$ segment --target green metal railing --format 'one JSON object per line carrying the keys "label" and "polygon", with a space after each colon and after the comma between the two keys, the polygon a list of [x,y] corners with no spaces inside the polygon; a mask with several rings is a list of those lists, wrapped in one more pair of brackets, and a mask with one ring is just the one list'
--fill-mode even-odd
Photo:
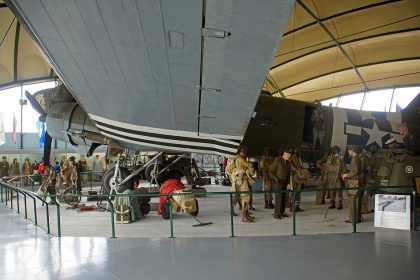
{"label": "green metal railing", "polygon": [[[292,234],[293,236],[297,235],[296,224],[296,194],[307,192],[315,192],[324,191],[323,189],[315,188],[310,189],[296,190],[281,190],[263,191],[241,192],[216,192],[194,193],[195,196],[204,195],[208,196],[219,195],[229,195],[230,223],[230,237],[236,237],[235,235],[234,222],[233,195],[248,194],[285,193],[293,193],[292,206],[293,211],[292,228]],[[36,218],[36,199],[37,199],[46,204],[47,220],[47,232],[50,234],[49,222],[48,203],[37,195],[32,192],[5,184],[1,182],[1,200],[3,203],[3,189],[6,189],[6,196],[8,191],[13,192],[20,193],[25,195],[25,219],[26,217],[26,195],[31,197],[34,201],[34,212],[35,220],[34,224],[37,225]],[[115,227],[115,220],[114,218],[115,210],[111,200],[110,196],[106,195],[62,194],[48,195],[51,199],[55,198],[76,197],[98,198],[107,200],[108,202],[111,219],[111,238],[116,238]],[[376,187],[360,188],[352,201],[348,201],[353,204],[353,219],[352,223],[353,229],[353,233],[357,232],[356,210],[360,207],[356,207],[356,204],[361,194],[368,190],[406,189],[413,189],[413,186],[391,186],[387,187]],[[158,197],[162,196],[167,197],[173,197],[175,194],[115,194],[114,197]],[[170,211],[169,215],[170,238],[175,238],[174,231],[174,227],[172,211],[172,205],[169,203]],[[58,202],[56,206],[57,214],[57,237],[61,237],[60,206]],[[416,196],[414,191],[412,195],[413,203],[413,230],[416,230],[416,212],[415,210],[416,204],[415,200]],[[331,191],[336,190],[338,191],[355,190],[351,188],[336,188],[334,189],[327,189]],[[191,195],[191,193],[178,193],[175,195]],[[12,195],[10,195],[11,208],[13,208],[12,200],[13,201]]]}
{"label": "green metal railing", "polygon": [[[26,175],[8,176],[3,178],[5,183],[12,186],[17,187],[31,187],[31,191],[33,192],[35,191],[35,187],[37,182],[42,180],[42,174],[33,174],[31,175]],[[103,176],[105,172],[99,171],[87,171],[85,172],[80,172],[80,175],[82,187],[90,187],[91,191],[93,188],[93,182],[98,181],[94,179],[97,175]],[[24,179],[28,179],[28,184],[24,184]]]}
{"label": "green metal railing", "polygon": [[[47,202],[35,193],[24,189],[3,183],[0,183],[1,197],[1,202],[4,203],[3,195],[3,191],[7,192],[6,193],[6,199],[5,203],[7,206],[7,201],[10,200],[10,208],[13,209],[13,192],[20,193],[24,196],[24,218],[28,220],[27,209],[27,203],[26,199],[28,195],[33,201],[33,205],[34,217],[33,223],[36,227],[38,224],[37,206],[36,201],[38,200],[45,205],[46,213],[46,221],[47,233],[50,234],[49,211],[49,206]],[[19,198],[17,194],[16,199],[16,204],[19,205]],[[19,206],[18,207],[18,213],[20,213],[19,210]],[[9,195],[10,192],[10,197]]]}

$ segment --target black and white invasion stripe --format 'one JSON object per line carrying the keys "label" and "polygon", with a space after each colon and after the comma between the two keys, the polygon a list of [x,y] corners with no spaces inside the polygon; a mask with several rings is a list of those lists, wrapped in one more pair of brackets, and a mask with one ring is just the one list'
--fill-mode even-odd
{"label": "black and white invasion stripe", "polygon": [[89,115],[103,135],[116,140],[123,141],[133,144],[155,148],[158,150],[167,150],[183,152],[204,153],[210,154],[227,155],[235,154],[239,146],[242,136],[217,135],[201,134],[199,136],[194,132],[165,129],[135,125],[116,121],[97,116],[91,114]]}

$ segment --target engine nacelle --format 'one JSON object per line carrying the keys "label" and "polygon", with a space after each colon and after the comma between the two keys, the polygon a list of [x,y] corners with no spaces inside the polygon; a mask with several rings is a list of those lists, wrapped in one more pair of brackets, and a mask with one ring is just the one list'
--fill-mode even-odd
{"label": "engine nacelle", "polygon": [[70,102],[64,103],[57,103],[50,107],[47,116],[46,121],[48,132],[52,138],[73,144],[74,145],[88,145],[93,143],[88,143],[84,137],[78,137],[75,135],[80,134],[80,136],[87,131],[98,133],[100,133],[96,127],[92,122],[85,111],[76,103]]}
{"label": "engine nacelle", "polygon": [[72,102],[66,102],[64,103],[56,103],[49,108],[46,120],[47,130],[50,136],[54,139],[63,141],[71,144],[75,148],[78,153],[88,155],[92,147],[96,147],[102,144],[107,144],[103,137],[94,140],[90,139],[92,135],[100,136],[99,130],[96,127],[92,122],[85,111],[76,103]]}
{"label": "engine nacelle", "polygon": [[49,108],[46,120],[48,133],[52,138],[66,142],[71,144],[79,154],[83,154],[90,156],[93,152],[95,148],[102,144],[107,144],[113,150],[112,154],[117,153],[123,150],[119,143],[100,134],[99,130],[91,120],[87,114],[77,103],[71,102],[55,103]]}

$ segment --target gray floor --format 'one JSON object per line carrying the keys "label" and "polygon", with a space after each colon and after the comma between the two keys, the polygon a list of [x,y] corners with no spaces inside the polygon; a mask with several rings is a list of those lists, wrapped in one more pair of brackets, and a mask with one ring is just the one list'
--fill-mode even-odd
{"label": "gray floor", "polygon": [[408,279],[420,279],[420,270],[418,266],[420,259],[420,233],[394,230],[376,230],[372,233],[315,235],[305,236],[297,236],[217,238],[140,238],[68,237],[58,238],[49,236],[41,229],[34,226],[4,206],[0,206],[0,279],[122,279],[259,279],[263,280],[276,279],[394,279],[401,277]]}
{"label": "gray floor", "polygon": [[[203,227],[191,227],[198,222],[187,214],[174,213],[174,236],[179,237],[226,237],[231,235],[229,195],[209,195],[198,198],[200,209],[199,218],[204,221],[213,223],[212,225]],[[315,205],[315,193],[302,193],[302,207],[306,211],[296,214],[296,228],[297,234],[302,235],[340,233],[352,233],[352,225],[344,223],[348,216],[347,208],[348,200],[344,193],[344,209],[340,210],[334,209],[330,210],[326,219],[324,219],[327,205]],[[111,237],[111,221],[109,212],[88,211],[82,212],[67,208],[63,205],[60,213],[61,235],[71,237]],[[264,199],[263,194],[254,194],[254,205],[256,210],[252,212],[256,219],[254,224],[242,223],[240,214],[233,219],[236,236],[268,236],[291,235],[292,231],[292,218],[287,218],[280,220],[273,219],[273,210],[264,208]],[[116,237],[149,238],[162,238],[170,236],[170,228],[169,221],[163,219],[152,210],[144,219],[130,224],[115,224]],[[357,232],[374,232],[373,213],[364,215],[364,222],[358,225]],[[45,230],[47,229],[45,206],[44,208],[38,200],[37,209],[38,225]],[[56,206],[51,206],[49,216],[50,228],[52,235],[57,235],[57,223]],[[230,187],[215,185],[206,186],[207,192],[224,192],[229,191]],[[27,197],[28,213],[28,220],[34,221],[33,200]],[[20,196],[21,215],[23,216],[23,197]],[[257,180],[255,190],[259,190],[261,186],[261,180]],[[83,201],[82,203],[96,205],[96,201],[90,202]],[[14,198],[14,208],[17,212],[17,202]],[[83,192],[87,193],[90,188],[85,188]],[[147,187],[148,183],[141,186]],[[156,202],[157,198],[151,199]]]}

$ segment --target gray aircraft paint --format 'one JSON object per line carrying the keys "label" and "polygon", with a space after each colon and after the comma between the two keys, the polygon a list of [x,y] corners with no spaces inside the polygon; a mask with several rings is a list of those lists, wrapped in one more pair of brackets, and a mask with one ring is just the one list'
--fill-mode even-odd
{"label": "gray aircraft paint", "polygon": [[[12,9],[29,31],[49,59],[52,66],[87,113],[125,124],[194,133],[212,138],[225,134],[227,139],[237,139],[243,137],[259,94],[293,4],[293,0],[236,0],[232,1],[214,0],[203,1],[195,0],[162,0],[158,1],[138,0],[69,1],[11,0]],[[202,37],[203,11],[205,15],[204,27],[228,32],[232,35],[226,38]],[[160,145],[162,149],[172,149],[170,145]],[[202,76],[200,85],[200,72],[202,68]],[[201,86],[201,105],[199,99]]]}

